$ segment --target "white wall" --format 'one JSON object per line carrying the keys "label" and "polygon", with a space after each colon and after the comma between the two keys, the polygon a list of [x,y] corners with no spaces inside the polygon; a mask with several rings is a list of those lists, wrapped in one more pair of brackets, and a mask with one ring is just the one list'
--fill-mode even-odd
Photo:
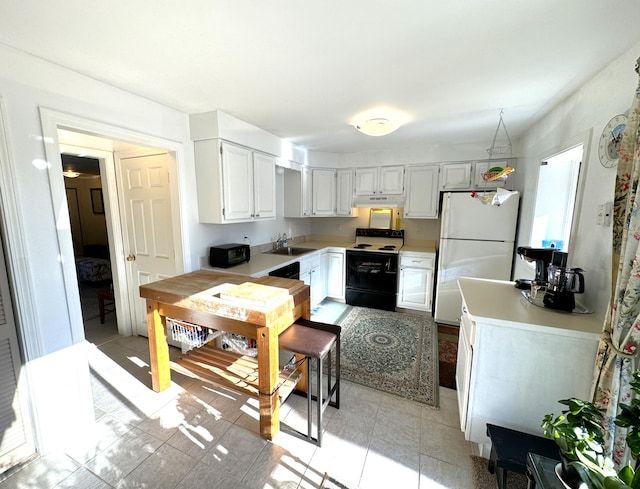
{"label": "white wall", "polygon": [[[43,107],[174,141],[183,141],[188,148],[188,119],[186,115],[4,47],[0,46],[0,65],[12,68],[3,71],[0,81],[0,97],[4,100],[9,150],[9,165],[15,178],[16,202],[2,201],[3,210],[11,212],[22,224],[24,248],[16,248],[16,237],[6,236],[10,260],[27,262],[29,277],[13,277],[26,287],[26,292],[15,298],[18,312],[28,310],[32,313],[19,317],[22,338],[25,344],[25,372],[29,377],[32,403],[37,424],[39,449],[45,452],[54,449],[58,443],[71,441],[74,436],[84,437],[93,422],[94,415],[84,343],[81,339],[83,326],[72,322],[63,279],[63,266],[74,267],[73,263],[64,266],[59,259],[63,254],[58,244],[57,231],[66,221],[60,217],[65,210],[60,202],[53,203],[50,189],[48,167],[53,163],[46,161],[45,146],[52,141],[43,141],[39,109]],[[193,192],[183,192],[187,235],[197,226],[196,217],[187,210],[196,207]],[[181,182],[193,182],[192,150],[187,149],[185,161],[179,171]]]}
{"label": "white wall", "polygon": [[[612,117],[629,110],[638,82],[638,76],[634,71],[636,59],[640,54],[640,44],[638,44],[544,116],[528,130],[525,136],[519,141],[518,166],[515,178],[517,188],[522,191],[521,214],[518,236],[518,245],[528,245],[531,231],[538,168],[541,159],[585,133],[590,134],[588,146],[584,155],[580,178],[581,192],[581,202],[577,212],[578,219],[574,226],[572,252],[569,258],[570,264],[585,269],[586,292],[580,299],[602,318],[606,312],[610,291],[611,227],[596,226],[597,205],[613,201],[616,168],[605,168],[599,163],[598,142],[605,125]],[[515,277],[533,277],[533,271],[520,260],[516,260]]]}

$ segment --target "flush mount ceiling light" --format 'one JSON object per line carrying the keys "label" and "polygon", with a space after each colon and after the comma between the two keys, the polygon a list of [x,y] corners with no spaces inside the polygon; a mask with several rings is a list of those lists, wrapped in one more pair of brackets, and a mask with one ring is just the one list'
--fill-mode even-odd
{"label": "flush mount ceiling light", "polygon": [[371,136],[383,136],[392,133],[400,127],[400,124],[392,121],[386,118],[371,118],[355,125],[356,129],[364,134]]}
{"label": "flush mount ceiling light", "polygon": [[80,176],[80,174],[79,172],[71,171],[63,171],[63,176],[69,178],[76,178]]}

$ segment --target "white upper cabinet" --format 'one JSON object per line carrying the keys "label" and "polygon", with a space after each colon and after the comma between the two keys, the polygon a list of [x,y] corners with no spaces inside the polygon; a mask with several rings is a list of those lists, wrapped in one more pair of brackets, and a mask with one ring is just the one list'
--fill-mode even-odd
{"label": "white upper cabinet", "polygon": [[472,175],[472,166],[471,162],[465,162],[461,163],[453,163],[443,164],[441,168],[441,182],[440,187],[442,190],[461,189],[470,189],[472,181],[471,177]]}
{"label": "white upper cabinet", "polygon": [[312,177],[310,168],[304,168],[300,171],[285,169],[284,180],[284,217],[312,217]]}
{"label": "white upper cabinet", "polygon": [[253,180],[254,210],[253,219],[268,219],[276,217],[276,193],[275,174],[276,160],[272,156],[257,152],[253,152]]}
{"label": "white upper cabinet", "polygon": [[353,170],[349,169],[336,170],[336,206],[335,214],[338,216],[347,216],[349,217],[357,215],[357,210],[353,206]]}
{"label": "white upper cabinet", "polygon": [[353,169],[331,169],[317,168],[311,169],[305,168],[301,171],[285,170],[284,217],[326,217],[330,216],[347,217],[357,216],[358,209],[353,208]]}
{"label": "white upper cabinet", "polygon": [[438,217],[439,181],[439,165],[417,165],[407,167],[407,195],[404,210],[404,218],[435,219]]}
{"label": "white upper cabinet", "polygon": [[355,195],[375,195],[378,189],[378,167],[373,168],[357,168],[355,171]]}
{"label": "white upper cabinet", "polygon": [[267,219],[275,219],[276,213],[275,184],[275,158],[249,149],[216,139],[194,141],[195,152],[197,193],[199,216],[200,223],[220,223],[243,222]]}
{"label": "white upper cabinet", "polygon": [[332,169],[312,169],[312,216],[335,216],[336,194],[336,170]]}
{"label": "white upper cabinet", "polygon": [[404,193],[404,178],[405,166],[384,166],[379,168],[379,195],[400,195]]}
{"label": "white upper cabinet", "polygon": [[400,195],[404,193],[404,166],[385,166],[381,167],[355,168],[355,195],[361,196],[374,195]]}

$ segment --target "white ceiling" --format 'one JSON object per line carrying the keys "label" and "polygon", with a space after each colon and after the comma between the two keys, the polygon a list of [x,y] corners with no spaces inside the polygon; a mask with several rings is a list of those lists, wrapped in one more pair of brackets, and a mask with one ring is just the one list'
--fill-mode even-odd
{"label": "white ceiling", "polygon": [[[640,0],[272,0],[161,0],[22,0],[2,2],[0,10],[0,42],[185,112],[196,113],[217,109],[316,151],[349,152],[440,144],[492,143],[501,108],[512,140],[546,111],[640,41]],[[402,112],[408,123],[389,136],[374,138],[361,135],[350,125],[355,116],[376,108]]]}

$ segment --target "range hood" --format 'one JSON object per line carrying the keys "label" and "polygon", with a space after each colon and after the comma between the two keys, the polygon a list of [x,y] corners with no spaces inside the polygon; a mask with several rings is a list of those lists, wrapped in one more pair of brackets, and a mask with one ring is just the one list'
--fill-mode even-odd
{"label": "range hood", "polygon": [[368,208],[372,207],[393,208],[404,207],[405,201],[405,196],[401,195],[386,195],[382,196],[356,196],[354,200],[353,207],[364,207]]}

